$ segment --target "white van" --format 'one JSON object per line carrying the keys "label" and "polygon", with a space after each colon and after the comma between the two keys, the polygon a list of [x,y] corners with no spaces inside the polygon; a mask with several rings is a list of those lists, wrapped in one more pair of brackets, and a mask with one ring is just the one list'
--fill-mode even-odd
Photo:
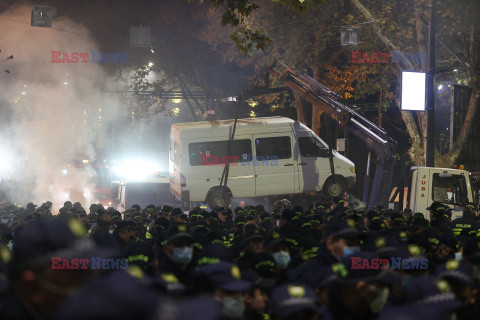
{"label": "white van", "polygon": [[[194,201],[205,202],[212,208],[219,206],[229,206],[231,196],[237,198],[260,197],[320,191],[324,191],[328,196],[342,196],[346,189],[356,183],[355,167],[352,161],[333,150],[333,158],[335,177],[331,173],[328,145],[310,129],[300,122],[284,117],[258,118],[238,119],[234,139],[231,143],[230,151],[227,156],[227,146],[234,127],[234,120],[180,123],[171,125],[169,157],[170,191],[179,199],[186,202]],[[225,165],[230,163],[227,187],[219,187]]]}

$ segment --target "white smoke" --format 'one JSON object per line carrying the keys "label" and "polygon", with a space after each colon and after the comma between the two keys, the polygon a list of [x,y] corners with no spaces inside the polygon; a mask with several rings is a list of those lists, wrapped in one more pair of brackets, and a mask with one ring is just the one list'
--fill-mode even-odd
{"label": "white smoke", "polygon": [[[12,7],[0,15],[0,61],[13,54],[15,59],[0,63],[0,104],[12,109],[11,122],[0,129],[0,152],[6,153],[15,160],[16,165],[9,165],[16,171],[10,174],[26,179],[33,180],[31,199],[22,199],[24,204],[29,201],[39,204],[48,200],[54,202],[54,209],[62,206],[65,200],[78,201],[87,206],[93,200],[89,192],[93,186],[89,181],[90,173],[72,166],[76,153],[81,152],[90,159],[95,159],[94,144],[101,114],[97,114],[99,108],[107,109],[101,105],[103,86],[109,81],[100,63],[52,63],[52,51],[60,51],[68,53],[99,51],[86,28],[65,18],[54,18],[54,28],[70,31],[69,32],[48,28],[30,27],[31,6]],[[25,21],[27,24],[4,20]],[[3,73],[4,69],[8,69],[11,73]]]}

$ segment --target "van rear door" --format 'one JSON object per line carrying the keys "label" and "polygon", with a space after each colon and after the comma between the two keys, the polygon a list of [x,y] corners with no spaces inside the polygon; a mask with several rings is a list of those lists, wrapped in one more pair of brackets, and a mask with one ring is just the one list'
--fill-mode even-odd
{"label": "van rear door", "polygon": [[261,196],[287,194],[295,193],[295,169],[292,149],[293,151],[294,140],[290,132],[274,133],[253,135],[254,145],[255,192],[256,196]]}

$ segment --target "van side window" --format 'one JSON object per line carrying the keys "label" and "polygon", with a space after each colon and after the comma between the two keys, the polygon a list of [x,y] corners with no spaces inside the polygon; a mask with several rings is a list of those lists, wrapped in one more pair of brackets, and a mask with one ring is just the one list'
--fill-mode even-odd
{"label": "van side window", "polygon": [[433,178],[432,187],[433,185],[432,195],[433,201],[438,201],[443,203],[454,204],[461,204],[465,205],[468,201],[468,197],[465,177],[462,175],[456,175],[454,174],[449,177],[441,177],[439,173],[434,173]]}
{"label": "van side window", "polygon": [[231,142],[230,153],[228,156],[227,151],[228,141],[217,141],[209,142],[189,143],[190,166],[195,166],[219,164],[230,162],[232,163],[237,162],[250,162],[252,159],[252,154],[251,139],[243,139],[241,140],[235,140]]}
{"label": "van side window", "polygon": [[322,143],[313,137],[299,137],[298,140],[299,144],[299,148],[301,156],[306,157],[319,157],[324,156],[326,148],[325,147]]}
{"label": "van side window", "polygon": [[256,149],[256,159],[260,161],[264,160],[275,159],[289,159],[292,157],[290,137],[285,136],[283,137],[259,138],[255,139]]}

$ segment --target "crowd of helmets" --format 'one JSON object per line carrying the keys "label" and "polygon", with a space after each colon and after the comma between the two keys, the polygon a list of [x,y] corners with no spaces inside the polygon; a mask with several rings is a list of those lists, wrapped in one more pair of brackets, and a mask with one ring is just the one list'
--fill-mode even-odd
{"label": "crowd of helmets", "polygon": [[188,212],[168,206],[149,205],[144,208],[134,205],[124,212],[94,204],[87,211],[78,203],[66,202],[57,214],[52,214],[52,204],[48,202],[38,206],[30,202],[24,209],[7,203],[0,203],[0,319],[197,319],[204,320],[227,319],[389,319],[480,319],[479,287],[480,265],[480,226],[476,205],[468,204],[459,218],[452,219],[452,213],[448,207],[434,201],[428,209],[429,216],[407,210],[399,211],[378,206],[369,210],[350,207],[348,199],[334,197],[330,203],[316,202],[305,208],[293,205],[287,200],[276,201],[272,212],[267,212],[262,205],[250,206],[242,201],[236,209],[219,208],[209,211],[196,207]]}

